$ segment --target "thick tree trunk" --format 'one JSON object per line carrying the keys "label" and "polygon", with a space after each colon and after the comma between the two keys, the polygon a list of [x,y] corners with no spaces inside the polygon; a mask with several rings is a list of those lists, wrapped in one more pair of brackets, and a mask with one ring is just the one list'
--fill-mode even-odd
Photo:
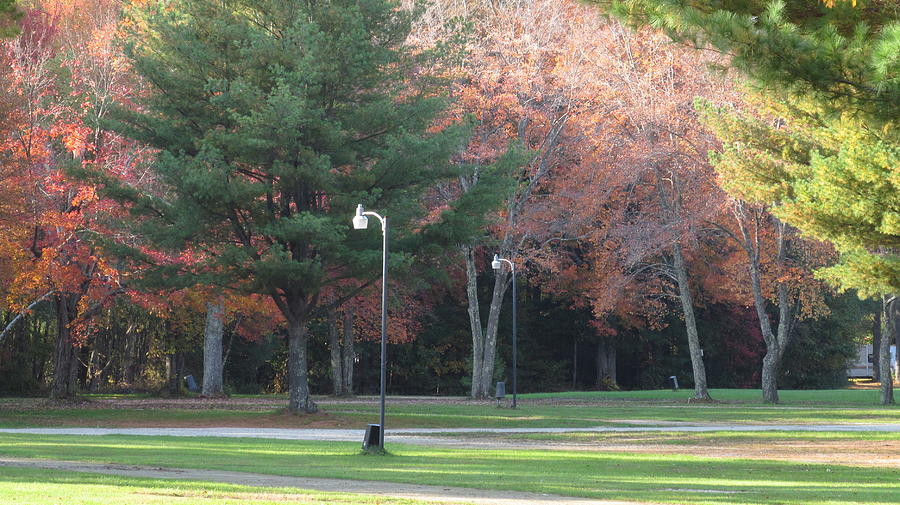
{"label": "thick tree trunk", "polygon": [[762,296],[759,284],[758,264],[755,270],[753,285],[754,299],[766,347],[766,354],[763,361],[761,378],[762,382],[761,386],[764,402],[775,404],[779,402],[777,382],[783,355],[790,336],[790,321],[791,313],[789,303],[787,286],[781,283],[776,287],[779,303],[779,318],[778,333],[774,334],[771,329],[767,313],[765,311],[765,301]]}
{"label": "thick tree trunk", "polygon": [[483,398],[489,394],[485,386],[482,382],[483,371],[484,335],[481,320],[477,286],[477,273],[474,254],[475,250],[475,245],[466,245],[461,246],[466,268],[466,290],[470,328],[472,336],[472,375],[471,398]]}
{"label": "thick tree trunk", "polygon": [[764,401],[775,404],[779,402],[779,396],[777,384],[777,379],[780,368],[780,360],[777,355],[777,351],[772,349],[767,346],[767,352],[763,359],[761,375],[761,388]]}
{"label": "thick tree trunk", "polygon": [[894,318],[892,312],[894,299],[889,300],[887,296],[882,296],[884,317],[886,331],[882,334],[880,341],[878,367],[881,386],[881,405],[890,405],[894,404],[893,386],[893,380],[890,367],[890,348],[891,337],[894,331]]}
{"label": "thick tree trunk", "polygon": [[688,274],[684,261],[680,244],[676,241],[673,245],[673,265],[677,280],[678,288],[686,326],[694,383],[694,399],[703,400],[711,400],[708,390],[705,369],[695,318],[693,306],[693,299],[690,287]]}
{"label": "thick tree trunk", "polygon": [[597,373],[596,384],[599,389],[609,388],[617,386],[616,353],[616,346],[614,342],[608,338],[602,337],[598,343],[597,354]]}
{"label": "thick tree trunk", "polygon": [[495,368],[495,364],[499,318],[502,306],[503,298],[508,285],[508,279],[509,273],[505,267],[495,272],[495,279],[491,302],[489,309],[488,322],[483,342],[484,348],[482,355],[483,361],[481,370],[482,370],[481,380],[485,391],[484,397],[489,397],[491,393]]}
{"label": "thick tree trunk", "polygon": [[354,315],[353,308],[348,306],[343,310],[343,329],[342,356],[343,360],[342,371],[342,385],[343,395],[351,397],[354,393],[353,385],[354,365],[356,359],[356,355],[354,347],[354,334],[353,330],[354,320]]}
{"label": "thick tree trunk", "polygon": [[331,307],[327,313],[327,319],[328,333],[333,394],[335,396],[342,396],[345,394],[344,389],[343,370],[342,347],[340,341],[340,335],[338,325],[336,308]]}
{"label": "thick tree trunk", "polygon": [[288,365],[289,390],[289,400],[288,411],[295,413],[303,412],[308,413],[317,413],[317,406],[312,400],[309,393],[308,378],[307,344],[308,337],[306,324],[297,321],[288,321],[289,346]]}
{"label": "thick tree trunk", "polygon": [[224,305],[220,302],[207,302],[206,306],[207,310],[206,323],[204,334],[204,354],[203,381],[201,395],[208,397],[219,397],[224,395],[223,382],[223,370],[224,366],[223,357],[224,309]]}
{"label": "thick tree trunk", "polygon": [[74,396],[77,388],[76,381],[77,364],[75,343],[71,330],[71,326],[76,314],[78,299],[69,294],[64,294],[55,295],[57,330],[57,338],[54,356],[54,372],[50,390],[50,397],[55,399],[70,398]]}

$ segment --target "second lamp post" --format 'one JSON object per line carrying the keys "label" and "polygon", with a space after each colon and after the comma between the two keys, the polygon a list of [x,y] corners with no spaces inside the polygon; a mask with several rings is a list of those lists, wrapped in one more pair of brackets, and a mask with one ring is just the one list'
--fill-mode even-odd
{"label": "second lamp post", "polygon": [[366,229],[368,224],[367,216],[377,217],[381,225],[383,237],[383,244],[382,267],[383,272],[382,291],[381,338],[380,394],[380,420],[379,449],[383,454],[384,450],[385,426],[385,399],[386,377],[386,344],[387,322],[387,267],[388,245],[388,222],[387,217],[383,217],[374,212],[364,211],[363,204],[358,204],[356,214],[352,221],[354,229]]}
{"label": "second lamp post", "polygon": [[512,378],[512,391],[513,395],[512,408],[515,409],[517,405],[517,317],[516,313],[517,307],[516,282],[516,275],[515,264],[508,259],[502,258],[495,254],[491,264],[493,270],[500,270],[503,262],[507,263],[511,267],[512,275],[512,365],[513,369]]}

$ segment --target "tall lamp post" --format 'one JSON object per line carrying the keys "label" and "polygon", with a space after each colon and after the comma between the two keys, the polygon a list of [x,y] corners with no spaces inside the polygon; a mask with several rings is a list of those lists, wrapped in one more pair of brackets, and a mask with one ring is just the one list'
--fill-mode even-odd
{"label": "tall lamp post", "polygon": [[513,395],[512,406],[514,410],[517,406],[517,317],[516,313],[517,307],[516,280],[516,273],[515,264],[508,259],[502,258],[496,253],[491,264],[493,270],[500,270],[503,262],[509,264],[512,272],[512,317],[513,321],[512,332],[512,364],[513,368],[512,383],[512,391]]}
{"label": "tall lamp post", "polygon": [[356,214],[352,221],[354,229],[366,229],[368,225],[368,216],[376,217],[380,221],[383,237],[382,272],[382,302],[381,325],[381,352],[380,375],[380,418],[379,449],[383,454],[384,450],[385,426],[385,400],[386,378],[386,345],[387,323],[387,267],[388,245],[388,219],[374,212],[365,211],[363,205],[359,204],[356,210]]}

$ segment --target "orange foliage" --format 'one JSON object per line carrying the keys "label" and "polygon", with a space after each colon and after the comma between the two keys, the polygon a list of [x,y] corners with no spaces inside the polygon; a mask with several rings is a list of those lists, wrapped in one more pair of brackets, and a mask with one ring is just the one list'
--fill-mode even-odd
{"label": "orange foliage", "polygon": [[[134,149],[124,140],[100,127],[100,121],[113,101],[126,99],[130,91],[124,82],[128,75],[112,39],[118,14],[116,2],[40,2],[24,16],[21,35],[3,44],[3,58],[9,62],[9,74],[2,92],[17,98],[19,113],[0,138],[0,148],[14,170],[12,174],[4,174],[0,191],[18,187],[16,212],[0,214],[0,227],[5,232],[2,246],[17,263],[6,285],[8,306],[19,310],[41,294],[48,292],[67,297],[78,305],[78,314],[90,314],[91,308],[108,300],[110,294],[121,291],[116,270],[100,255],[89,239],[92,234],[103,233],[101,216],[117,211],[116,206],[99,198],[95,187],[69,177],[67,168],[80,165],[105,170],[119,170],[135,161]],[[71,78],[63,85],[60,81],[66,74]],[[84,322],[76,320],[75,329]]]}

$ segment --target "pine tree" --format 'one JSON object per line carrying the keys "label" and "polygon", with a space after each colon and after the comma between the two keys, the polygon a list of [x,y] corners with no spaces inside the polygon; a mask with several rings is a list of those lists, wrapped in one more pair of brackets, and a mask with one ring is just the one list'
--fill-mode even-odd
{"label": "pine tree", "polygon": [[[107,180],[107,192],[131,203],[131,232],[146,241],[130,248],[131,256],[156,265],[149,271],[163,284],[200,282],[271,297],[288,323],[290,411],[315,411],[308,391],[306,353],[308,320],[319,307],[322,289],[351,278],[367,283],[380,276],[381,240],[377,233],[351,232],[350,222],[358,202],[391,217],[391,242],[397,244],[423,209],[417,198],[425,187],[450,174],[448,158],[464,144],[465,130],[457,126],[431,131],[444,103],[432,78],[419,72],[430,53],[412,54],[404,44],[410,28],[410,14],[388,0],[335,0],[319,2],[284,0],[177,0],[157,3],[134,12],[126,48],[135,69],[152,87],[138,113],[120,109],[117,129],[160,150],[151,168],[159,182],[147,193]],[[191,251],[190,261],[160,263],[147,250]],[[399,250],[391,258],[404,262],[405,255]]]}

